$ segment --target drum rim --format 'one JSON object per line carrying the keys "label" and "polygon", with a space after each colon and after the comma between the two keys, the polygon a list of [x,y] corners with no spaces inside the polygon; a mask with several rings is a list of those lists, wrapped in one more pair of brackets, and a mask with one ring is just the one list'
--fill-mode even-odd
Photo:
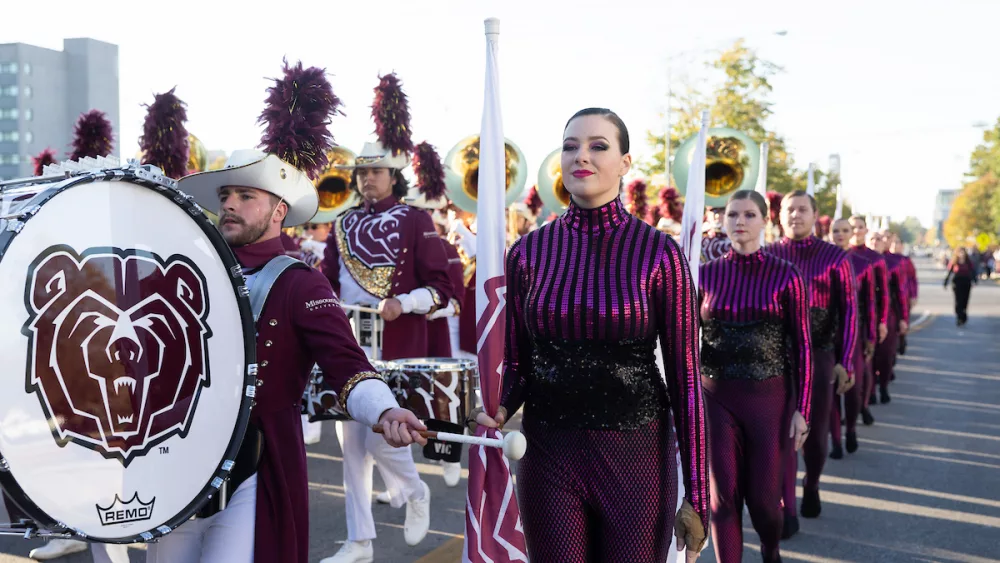
{"label": "drum rim", "polygon": [[478,361],[469,359],[442,357],[415,357],[413,358],[401,358],[392,361],[398,369],[404,371],[409,370],[451,366],[455,369],[475,369]]}
{"label": "drum rim", "polygon": [[[244,356],[245,360],[244,389],[234,431],[227,445],[223,458],[194,499],[176,514],[154,528],[149,528],[126,537],[112,538],[89,535],[56,520],[35,504],[25,493],[7,466],[0,451],[0,487],[15,505],[40,529],[71,533],[75,537],[101,543],[120,544],[143,543],[166,535],[190,519],[217,493],[223,482],[227,480],[249,424],[256,386],[256,338],[244,338]],[[245,336],[256,334],[252,311],[241,267],[234,253],[213,223],[191,196],[176,188],[173,180],[149,173],[140,168],[130,165],[125,167],[96,171],[56,182],[38,192],[28,201],[28,206],[41,208],[59,193],[71,188],[100,181],[126,181],[152,190],[181,208],[200,228],[221,259],[226,270],[236,299]],[[6,230],[0,231],[0,261],[20,231]]]}

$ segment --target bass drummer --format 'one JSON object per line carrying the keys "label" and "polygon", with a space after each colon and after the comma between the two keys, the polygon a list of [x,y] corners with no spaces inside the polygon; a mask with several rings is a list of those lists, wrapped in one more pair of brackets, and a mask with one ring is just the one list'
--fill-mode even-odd
{"label": "bass drummer", "polygon": [[305,450],[300,419],[300,400],[314,364],[319,364],[338,393],[342,404],[359,425],[382,424],[387,444],[407,450],[411,442],[427,443],[413,430],[425,428],[411,412],[398,407],[390,389],[372,367],[355,340],[348,321],[324,275],[298,262],[279,272],[272,267],[285,253],[280,237],[282,225],[297,225],[308,221],[318,210],[318,196],[306,174],[274,155],[252,150],[234,151],[223,169],[190,175],[179,180],[179,188],[219,216],[219,229],[241,263],[252,298],[261,292],[267,296],[257,322],[257,390],[249,428],[227,484],[231,494],[222,491],[195,517],[147,548],[148,563],[281,561],[306,563],[309,549],[308,494]]}

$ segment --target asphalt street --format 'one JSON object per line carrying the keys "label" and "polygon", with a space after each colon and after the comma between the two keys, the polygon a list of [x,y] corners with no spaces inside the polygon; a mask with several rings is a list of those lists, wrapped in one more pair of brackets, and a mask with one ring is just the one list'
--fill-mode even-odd
{"label": "asphalt street", "polygon": [[[955,327],[951,292],[942,290],[943,270],[919,260],[920,298],[914,316],[928,312],[927,320],[910,336],[908,354],[899,359],[890,405],[874,405],[875,426],[859,428],[860,451],[827,464],[821,487],[823,511],[819,520],[802,520],[802,532],[781,546],[785,562],[941,562],[1000,563],[1000,305],[1000,285],[985,281],[972,289],[969,324],[962,328]],[[378,532],[375,548],[376,561],[407,562],[458,561],[456,549],[464,531],[465,479],[455,488],[446,488],[439,468],[414,449],[419,471],[432,490],[432,530],[418,547],[405,545],[402,528],[406,510],[375,504],[373,510]],[[311,501],[310,562],[316,562],[335,553],[346,536],[340,450],[332,423],[325,423],[322,442],[308,448]],[[43,542],[4,537],[0,541],[0,563],[25,562],[28,551]],[[746,518],[744,561],[759,561],[757,537]],[[59,559],[66,563],[90,563],[92,557],[86,553]],[[131,562],[144,562],[142,545],[129,548]],[[698,561],[715,562],[710,546]],[[375,471],[376,491],[382,482]]]}

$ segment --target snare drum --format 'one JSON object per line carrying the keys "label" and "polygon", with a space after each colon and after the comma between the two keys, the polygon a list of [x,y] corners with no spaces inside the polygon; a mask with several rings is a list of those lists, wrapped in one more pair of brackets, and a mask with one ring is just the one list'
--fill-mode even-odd
{"label": "snare drum", "polygon": [[217,491],[228,475],[247,426],[255,388],[255,330],[241,268],[222,236],[202,210],[155,167],[132,165],[0,183],[0,345],[7,368],[0,376],[0,484],[29,521],[24,526],[0,531],[22,535],[57,533],[104,543],[128,543],[154,540],[187,521]]}
{"label": "snare drum", "polygon": [[[305,389],[302,400],[302,410],[301,414],[309,416],[309,421],[314,422],[328,420],[351,420],[350,416],[344,411],[340,405],[339,397],[336,391],[327,387],[323,373],[319,366],[315,365],[312,371],[310,383]],[[398,368],[393,362],[369,360],[369,362],[387,381]]]}
{"label": "snare drum", "polygon": [[478,375],[477,362],[473,360],[446,358],[414,358],[394,360],[398,369],[390,373],[387,379],[396,396],[398,402],[402,407],[412,410],[421,420],[432,419],[445,421],[463,426],[470,410],[476,406],[475,391],[478,387]]}

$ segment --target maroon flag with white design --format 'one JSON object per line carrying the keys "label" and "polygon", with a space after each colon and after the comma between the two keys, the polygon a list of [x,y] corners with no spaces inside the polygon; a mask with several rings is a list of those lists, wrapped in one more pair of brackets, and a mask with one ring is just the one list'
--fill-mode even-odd
{"label": "maroon flag with white design", "polygon": [[[486,412],[494,417],[499,406],[504,350],[506,291],[504,264],[506,241],[505,187],[506,183],[505,148],[500,107],[497,60],[499,20],[492,18],[485,21],[487,43],[485,96],[480,138],[480,158],[477,211],[477,345],[481,394]],[[463,563],[504,563],[518,561],[527,562],[525,542],[509,464],[500,449],[492,447],[471,446],[469,452],[469,471],[466,516],[466,528]],[[494,438],[501,437],[499,431],[479,426],[476,435]]]}

